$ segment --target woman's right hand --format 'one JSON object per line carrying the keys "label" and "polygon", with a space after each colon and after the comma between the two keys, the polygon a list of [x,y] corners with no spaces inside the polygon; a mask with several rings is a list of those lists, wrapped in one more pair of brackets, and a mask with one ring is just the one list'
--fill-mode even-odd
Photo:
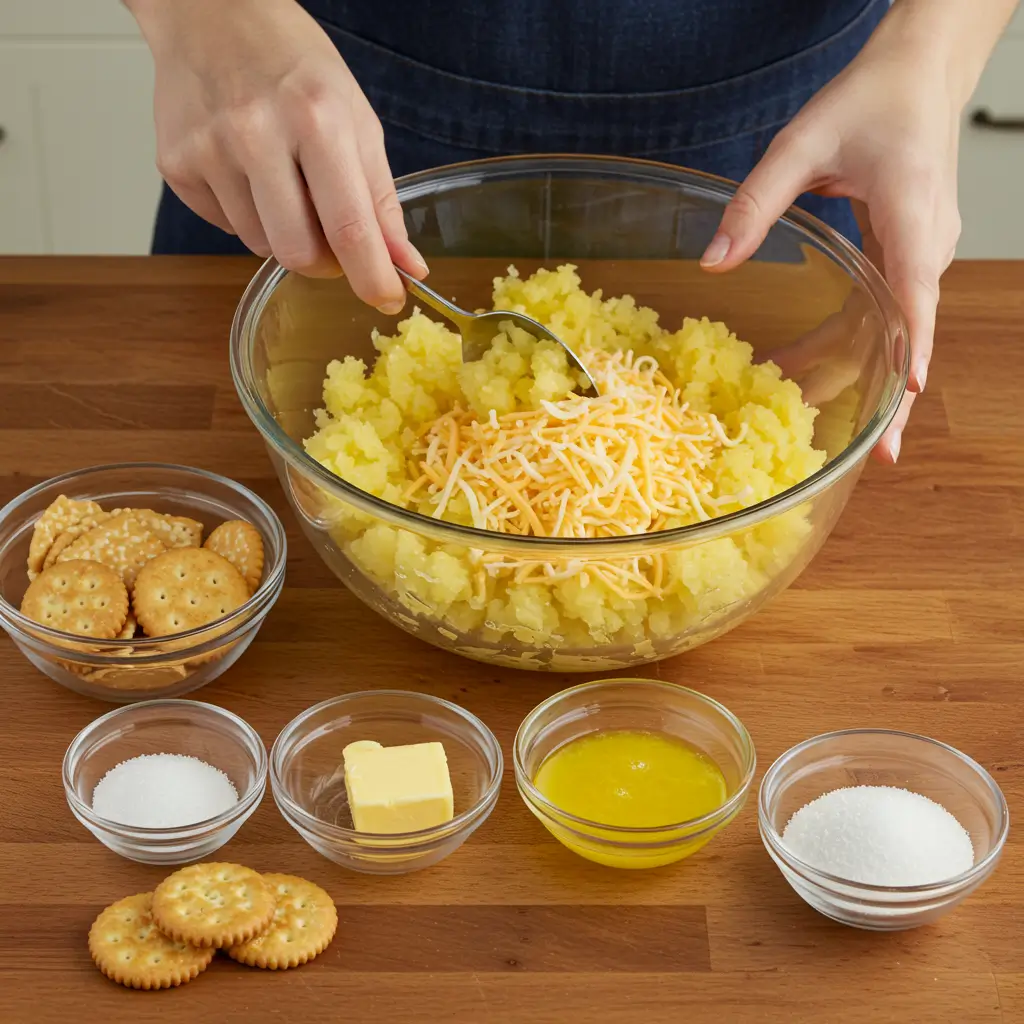
{"label": "woman's right hand", "polygon": [[284,267],[312,276],[332,276],[343,270],[358,297],[388,314],[401,310],[406,294],[392,263],[421,278],[428,272],[423,259],[409,241],[386,155],[381,124],[331,41],[313,19],[292,0],[124,0],[138,21],[155,59],[156,74],[155,107],[158,167],[170,187],[197,214],[239,238],[251,251],[265,257],[272,253]]}

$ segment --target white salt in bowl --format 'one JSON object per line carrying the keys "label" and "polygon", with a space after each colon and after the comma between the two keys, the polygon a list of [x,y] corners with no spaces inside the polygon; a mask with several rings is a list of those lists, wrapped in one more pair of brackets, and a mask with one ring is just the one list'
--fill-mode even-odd
{"label": "white salt in bowl", "polygon": [[[840,923],[867,930],[898,931],[933,922],[959,904],[990,876],[1000,858],[1009,830],[1009,812],[1004,796],[991,775],[974,760],[947,744],[919,735],[883,729],[860,729],[823,734],[805,741],[783,754],[767,771],[760,787],[758,812],[760,836],[768,852],[790,886],[814,909]],[[891,887],[864,884],[829,874],[799,859],[783,842],[783,831],[795,812],[818,797],[839,788],[867,785],[896,787],[921,794],[948,810],[969,834],[974,850],[974,865],[967,870],[935,884]]]}
{"label": "white salt in bowl", "polygon": [[[119,708],[93,721],[75,737],[65,755],[62,772],[67,801],[74,816],[103,844],[125,858],[142,863],[174,865],[205,859],[229,841],[257,808],[265,792],[267,775],[267,751],[258,733],[243,719],[224,709],[211,704],[181,699],[165,699],[141,702]],[[97,814],[91,805],[96,784],[116,765],[138,756],[164,753],[196,757],[226,774],[240,797],[237,803],[219,815],[185,826],[169,828],[145,828],[129,826]]]}

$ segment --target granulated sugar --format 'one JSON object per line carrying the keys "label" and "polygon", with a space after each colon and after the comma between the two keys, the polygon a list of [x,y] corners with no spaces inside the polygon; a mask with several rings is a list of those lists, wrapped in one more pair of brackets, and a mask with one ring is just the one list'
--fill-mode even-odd
{"label": "granulated sugar", "polygon": [[796,857],[815,868],[850,881],[879,886],[915,886],[940,882],[967,871],[974,863],[974,852],[970,836],[957,819],[941,805],[919,794],[901,788],[878,786],[856,786],[830,791],[796,811],[784,829],[781,841]]}
{"label": "granulated sugar", "polygon": [[136,757],[116,765],[95,786],[92,799],[92,808],[96,814],[124,825],[147,828],[172,828],[195,824],[227,811],[239,801],[238,793],[227,775],[217,768],[197,758],[183,755],[162,753]]}

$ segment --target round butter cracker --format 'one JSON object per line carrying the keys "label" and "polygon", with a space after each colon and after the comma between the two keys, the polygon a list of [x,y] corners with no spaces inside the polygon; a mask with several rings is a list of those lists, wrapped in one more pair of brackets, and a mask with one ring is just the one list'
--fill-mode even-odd
{"label": "round butter cracker", "polygon": [[150,509],[129,509],[118,509],[114,514],[126,514],[131,516],[162,541],[167,548],[200,547],[203,528],[202,523],[187,517],[155,512]]}
{"label": "round butter cracker", "polygon": [[88,559],[57,563],[40,573],[27,589],[20,608],[25,616],[45,626],[73,634],[101,639],[115,639],[125,625],[128,613],[128,594],[121,577],[108,566]]}
{"label": "round butter cracker", "polygon": [[203,547],[215,552],[223,557],[236,567],[245,580],[251,593],[255,593],[261,582],[264,563],[264,548],[260,532],[251,524],[243,520],[230,520],[221,524],[213,530],[204,543]]}
{"label": "round butter cracker", "polygon": [[89,682],[112,691],[136,691],[140,692],[164,689],[175,686],[191,674],[183,664],[172,664],[159,666],[133,665],[119,665],[99,667],[89,667],[77,674]]}
{"label": "round butter cracker", "polygon": [[152,914],[153,893],[142,893],[125,898],[104,909],[94,921],[89,931],[88,944],[90,953],[99,970],[108,978],[127,987],[145,990],[155,990],[179,986],[193,979],[208,966],[216,952],[211,948],[198,948],[167,937],[155,925]]}
{"label": "round butter cracker", "polygon": [[138,627],[137,620],[130,609],[127,614],[125,622],[116,638],[122,640],[130,640],[134,638]]}
{"label": "round butter cracker", "polygon": [[71,499],[61,494],[40,516],[35,525],[30,543],[27,565],[30,580],[44,568],[45,556],[57,537],[65,531],[88,516],[96,516],[104,511],[95,501]]}
{"label": "round butter cracker", "polygon": [[131,513],[125,512],[115,515],[73,541],[58,554],[55,565],[68,560],[84,559],[101,562],[116,570],[121,576],[126,586],[130,590],[140,569],[149,561],[167,549],[162,541]]}
{"label": "round butter cracker", "polygon": [[208,862],[191,865],[177,871],[164,880],[153,893],[153,917],[160,930],[176,940],[203,947],[229,947],[244,943],[263,932],[272,921],[276,907],[273,888],[256,872],[241,865],[221,862]]}
{"label": "round butter cracker", "polygon": [[273,919],[266,931],[247,942],[229,947],[226,951],[230,957],[249,966],[275,970],[287,969],[307,963],[326,949],[336,932],[338,921],[337,910],[330,896],[320,887],[297,876],[270,873],[261,876],[273,891],[276,903]]}
{"label": "round butter cracker", "polygon": [[111,518],[110,513],[101,512],[94,515],[89,515],[68,528],[57,536],[45,556],[43,563],[43,569],[48,568],[56,562],[60,554],[76,539]]}
{"label": "round butter cracker", "polygon": [[133,593],[133,607],[136,618],[148,637],[167,636],[202,627],[228,615],[249,600],[248,586],[236,568],[215,552],[202,548],[179,548],[166,551],[150,561],[138,572]]}

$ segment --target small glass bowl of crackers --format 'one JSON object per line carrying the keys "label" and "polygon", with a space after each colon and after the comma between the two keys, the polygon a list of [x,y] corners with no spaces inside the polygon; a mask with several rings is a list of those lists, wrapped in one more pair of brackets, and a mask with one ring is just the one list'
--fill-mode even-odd
{"label": "small glass bowl of crackers", "polygon": [[226,478],[194,468],[154,463],[124,463],[75,471],[33,487],[0,510],[0,623],[32,664],[56,682],[82,694],[118,703],[185,694],[216,679],[242,655],[280,594],[285,577],[286,541],[283,525],[268,504],[250,490]]}

